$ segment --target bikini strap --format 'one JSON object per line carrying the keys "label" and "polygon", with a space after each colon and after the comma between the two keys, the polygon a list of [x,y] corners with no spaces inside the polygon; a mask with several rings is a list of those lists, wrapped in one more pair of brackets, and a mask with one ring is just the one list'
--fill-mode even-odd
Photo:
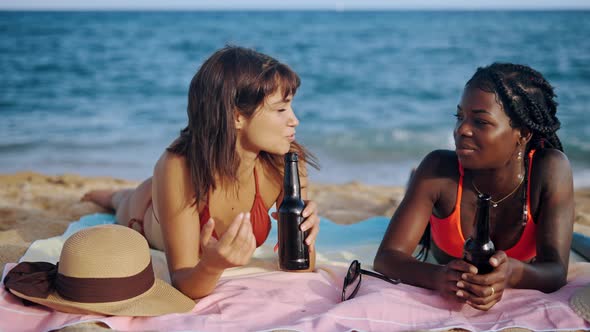
{"label": "bikini strap", "polygon": [[209,193],[207,193],[207,197],[205,203],[200,212],[198,212],[199,216],[199,222],[201,226],[201,227],[207,222],[210,217],[209,206]]}
{"label": "bikini strap", "polygon": [[530,199],[531,178],[533,161],[533,157],[536,151],[535,149],[531,149],[528,154],[529,160],[529,164],[527,178],[526,198],[527,220],[531,219],[532,215]]}
{"label": "bikini strap", "polygon": [[[135,218],[131,218],[128,223],[128,227],[137,231],[142,235],[145,237],[144,222],[143,220]],[[136,224],[139,226],[139,229],[136,229],[132,226]]]}
{"label": "bikini strap", "polygon": [[459,181],[458,182],[457,195],[455,207],[455,211],[460,211],[460,208],[462,196],[463,182],[464,174],[464,170],[461,163],[459,159],[458,160],[458,167],[460,175]]}
{"label": "bikini strap", "polygon": [[258,175],[257,177],[257,174],[256,167],[254,167],[254,172],[255,188],[256,191],[255,194],[257,197],[259,194]]}

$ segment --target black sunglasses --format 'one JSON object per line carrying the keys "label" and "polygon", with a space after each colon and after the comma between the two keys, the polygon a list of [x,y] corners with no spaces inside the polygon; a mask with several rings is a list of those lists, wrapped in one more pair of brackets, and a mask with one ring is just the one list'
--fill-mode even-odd
{"label": "black sunglasses", "polygon": [[344,279],[341,301],[345,301],[350,299],[354,297],[357,293],[360,287],[361,279],[362,274],[363,274],[378,278],[392,284],[399,284],[401,281],[398,279],[394,280],[387,277],[379,273],[366,270],[362,269],[359,260],[354,260],[351,264],[346,275]]}

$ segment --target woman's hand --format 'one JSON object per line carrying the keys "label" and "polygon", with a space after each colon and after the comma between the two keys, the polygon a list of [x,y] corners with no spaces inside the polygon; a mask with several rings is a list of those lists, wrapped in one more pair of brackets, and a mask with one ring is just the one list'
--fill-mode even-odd
{"label": "woman's hand", "polygon": [[320,224],[320,218],[319,218],[317,205],[314,201],[306,200],[305,203],[305,207],[302,214],[304,221],[300,226],[301,231],[310,231],[306,239],[305,238],[305,242],[309,247],[310,251],[314,251],[316,238],[319,232]]}
{"label": "woman's hand", "polygon": [[471,306],[476,309],[487,311],[498,302],[500,301],[509,278],[511,271],[508,257],[504,251],[497,251],[490,259],[490,264],[494,267],[493,271],[487,274],[480,275],[474,274],[463,274],[460,281],[457,282],[457,286],[460,290],[456,293],[459,296],[467,302]]}
{"label": "woman's hand", "polygon": [[218,241],[212,238],[215,223],[212,218],[205,224],[201,232],[201,241],[202,255],[201,262],[210,269],[216,271],[222,271],[228,268],[244,265],[248,263],[256,247],[256,241],[252,229],[250,218],[250,213],[239,213],[227,230]]}
{"label": "woman's hand", "polygon": [[435,277],[436,283],[436,289],[442,297],[446,299],[461,302],[466,302],[459,294],[460,290],[457,285],[460,280],[462,275],[467,274],[477,274],[477,269],[472,265],[463,260],[456,259],[441,267],[441,268]]}
{"label": "woman's hand", "polygon": [[[300,226],[300,231],[305,231],[310,230],[310,231],[305,241],[311,251],[314,251],[316,238],[319,232],[319,228],[320,220],[318,213],[317,204],[313,201],[309,200],[305,200],[305,207],[302,214],[304,221]],[[278,212],[272,212],[271,215],[275,220],[278,220]],[[278,242],[275,246],[275,252],[278,248]]]}

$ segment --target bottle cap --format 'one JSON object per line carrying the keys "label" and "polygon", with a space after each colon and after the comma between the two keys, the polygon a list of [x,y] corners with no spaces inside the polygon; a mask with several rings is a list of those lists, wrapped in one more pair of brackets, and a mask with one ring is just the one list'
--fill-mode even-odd
{"label": "bottle cap", "polygon": [[298,154],[295,152],[290,152],[286,154],[285,153],[284,161],[287,162],[297,162],[298,160]]}
{"label": "bottle cap", "polygon": [[489,201],[487,202],[491,201],[491,196],[487,194],[483,193],[479,193],[481,194],[478,194],[478,200],[483,201]]}

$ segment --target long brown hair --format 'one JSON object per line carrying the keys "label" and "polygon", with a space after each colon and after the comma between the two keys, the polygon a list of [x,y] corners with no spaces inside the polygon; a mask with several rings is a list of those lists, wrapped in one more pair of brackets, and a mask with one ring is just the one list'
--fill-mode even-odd
{"label": "long brown hair", "polygon": [[[271,57],[247,48],[227,46],[216,52],[206,60],[192,79],[188,94],[188,125],[180,131],[180,136],[168,147],[167,151],[184,156],[187,162],[195,195],[194,205],[206,199],[209,190],[216,188],[215,175],[224,180],[233,181],[237,180],[237,171],[240,159],[236,152],[237,131],[235,127],[234,112],[236,110],[249,119],[269,95],[281,90],[285,98],[295,94],[300,84],[300,78],[292,69]],[[279,184],[284,163],[282,156],[261,151],[259,157],[265,168],[271,172]],[[317,169],[317,163],[314,156],[298,143],[292,142],[290,150],[298,153],[301,159]]]}

